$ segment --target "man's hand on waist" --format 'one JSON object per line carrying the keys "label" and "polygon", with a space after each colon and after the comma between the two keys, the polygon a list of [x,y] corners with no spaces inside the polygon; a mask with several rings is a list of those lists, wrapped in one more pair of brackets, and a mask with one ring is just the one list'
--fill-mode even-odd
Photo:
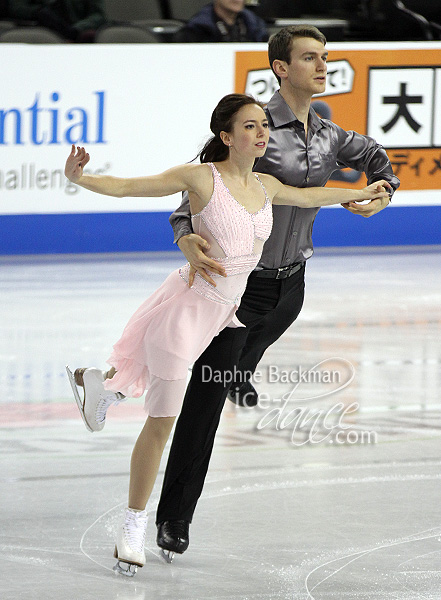
{"label": "man's hand on waist", "polygon": [[226,273],[224,267],[204,253],[209,250],[210,246],[206,240],[197,234],[192,233],[181,237],[177,243],[178,246],[191,266],[189,277],[189,288],[193,285],[194,279],[196,272],[205,280],[212,285],[216,286],[214,281],[207,272],[208,270],[216,274],[226,277]]}

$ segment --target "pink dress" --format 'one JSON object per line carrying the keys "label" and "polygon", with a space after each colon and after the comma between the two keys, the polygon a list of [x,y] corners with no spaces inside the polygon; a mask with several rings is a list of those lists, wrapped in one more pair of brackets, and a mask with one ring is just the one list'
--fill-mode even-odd
{"label": "pink dress", "polygon": [[243,326],[235,315],[249,275],[259,261],[264,242],[270,236],[272,225],[272,207],[262,183],[264,205],[257,212],[251,213],[232,196],[214,165],[208,162],[213,172],[214,186],[210,201],[200,213],[192,216],[193,231],[211,243],[209,255],[223,265],[227,274],[225,278],[215,274],[209,273],[216,282],[216,287],[209,284],[197,273],[192,288],[188,287],[189,264],[171,273],[160,287],[143,303],[130,319],[119,341],[114,345],[112,354],[108,361],[117,371],[116,375],[104,383],[107,390],[118,391],[129,397],[140,397],[147,388],[146,409],[151,416],[175,416],[179,412],[185,391],[188,368],[203,352],[218,333],[226,326]]}

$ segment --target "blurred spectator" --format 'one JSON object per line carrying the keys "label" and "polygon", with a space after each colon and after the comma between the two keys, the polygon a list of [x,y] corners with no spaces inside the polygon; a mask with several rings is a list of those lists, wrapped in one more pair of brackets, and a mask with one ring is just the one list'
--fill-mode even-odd
{"label": "blurred spectator", "polygon": [[96,30],[106,22],[104,7],[104,0],[12,0],[9,7],[9,17],[16,20],[27,21],[33,21],[56,32],[66,39],[78,42],[93,42]]}
{"label": "blurred spectator", "polygon": [[178,31],[175,37],[175,42],[233,42],[252,41],[259,42],[268,40],[268,34],[266,23],[259,17],[249,10],[244,8],[245,0],[216,0],[202,8],[200,12],[193,16],[183,28]]}

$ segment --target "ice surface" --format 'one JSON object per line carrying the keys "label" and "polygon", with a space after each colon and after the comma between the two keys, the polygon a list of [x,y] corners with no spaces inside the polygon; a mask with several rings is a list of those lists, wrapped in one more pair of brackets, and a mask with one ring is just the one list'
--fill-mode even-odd
{"label": "ice surface", "polygon": [[[319,253],[307,264],[305,305],[299,319],[266,354],[261,363],[260,406],[252,410],[225,407],[207,482],[190,530],[190,548],[170,565],[159,558],[155,540],[154,516],[165,460],[149,506],[151,516],[147,533],[147,563],[132,580],[112,573],[115,531],[126,502],[130,453],[144,418],[142,400],[130,401],[110,410],[105,430],[92,435],[85,430],[72,397],[63,366],[102,365],[131,313],[181,261],[180,255],[25,259],[3,259],[0,310],[1,452],[0,583],[1,599],[214,600],[439,600],[441,596],[441,511],[439,502],[441,478],[441,342],[441,253],[434,251]],[[308,371],[339,375],[332,380],[282,381]]]}

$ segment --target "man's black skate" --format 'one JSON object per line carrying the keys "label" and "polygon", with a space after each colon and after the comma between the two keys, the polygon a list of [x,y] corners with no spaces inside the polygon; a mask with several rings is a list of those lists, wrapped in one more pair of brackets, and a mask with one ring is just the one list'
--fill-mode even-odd
{"label": "man's black skate", "polygon": [[161,555],[168,563],[172,562],[175,553],[182,554],[187,550],[189,543],[189,522],[184,520],[174,520],[172,521],[166,521],[162,522],[157,525],[157,544],[161,549]]}
{"label": "man's black skate", "polygon": [[242,383],[237,385],[233,384],[228,393],[229,400],[238,405],[243,407],[250,408],[256,406],[258,403],[258,394],[254,387],[248,380]]}

